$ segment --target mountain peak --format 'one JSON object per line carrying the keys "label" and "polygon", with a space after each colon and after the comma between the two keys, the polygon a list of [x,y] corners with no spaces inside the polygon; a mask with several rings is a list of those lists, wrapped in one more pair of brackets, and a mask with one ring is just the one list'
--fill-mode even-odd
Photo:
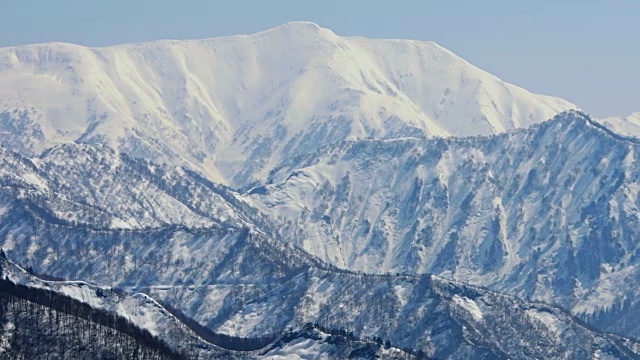
{"label": "mountain peak", "polygon": [[307,37],[337,38],[336,34],[332,31],[330,29],[324,28],[315,23],[307,21],[292,21],[279,26],[277,26],[248,36],[277,35]]}
{"label": "mountain peak", "polygon": [[[381,40],[356,37],[341,37],[315,23],[295,21],[256,34],[194,41],[162,41],[94,49],[54,44],[0,49],[0,106],[8,111],[0,114],[0,129],[14,135],[0,139],[0,145],[29,150],[29,154],[39,154],[47,148],[66,142],[102,143],[144,158],[193,167],[204,172],[210,179],[234,186],[242,186],[265,175],[284,158],[309,153],[344,139],[487,135],[538,123],[575,106],[563,100],[530,93],[477,68],[434,43],[409,40]],[[20,121],[24,129],[12,131],[20,119],[12,110],[33,108],[35,113]],[[38,134],[42,141],[33,142],[23,133],[27,130]]]}
{"label": "mountain peak", "polygon": [[611,117],[600,120],[600,122],[609,129],[621,135],[626,136],[637,138],[640,138],[640,112],[636,112],[627,116]]}
{"label": "mountain peak", "polygon": [[307,21],[291,21],[279,26],[277,26],[271,29],[291,29],[300,30],[315,31],[319,31],[324,28],[322,28],[317,24],[313,22]]}

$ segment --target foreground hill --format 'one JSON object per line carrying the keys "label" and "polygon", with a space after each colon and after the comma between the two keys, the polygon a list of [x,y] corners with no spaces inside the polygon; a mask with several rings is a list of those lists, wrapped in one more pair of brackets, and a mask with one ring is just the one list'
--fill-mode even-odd
{"label": "foreground hill", "polygon": [[[4,311],[2,338],[9,339],[0,350],[3,355],[30,354],[35,356],[65,354],[64,358],[81,358],[100,354],[114,358],[130,358],[127,352],[138,352],[137,358],[164,358],[209,358],[213,357],[242,358],[315,357],[333,359],[350,358],[437,359],[554,358],[583,359],[605,357],[620,359],[637,359],[640,346],[632,341],[592,330],[565,312],[542,304],[530,303],[482,289],[429,276],[415,277],[374,276],[310,268],[263,295],[228,310],[216,332],[203,327],[172,307],[167,309],[143,294],[123,295],[82,282],[45,281],[35,277],[6,260],[1,260],[3,276],[0,294]],[[55,342],[55,346],[48,346],[48,341]]]}

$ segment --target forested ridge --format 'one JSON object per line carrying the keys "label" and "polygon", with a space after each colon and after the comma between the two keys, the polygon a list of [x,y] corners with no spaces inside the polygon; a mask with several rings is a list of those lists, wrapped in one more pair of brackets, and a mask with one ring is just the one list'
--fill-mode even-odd
{"label": "forested ridge", "polygon": [[[7,266],[15,266],[16,270],[23,271],[6,259],[4,252],[0,251],[0,359],[186,359],[206,357],[247,358],[267,353],[299,338],[309,338],[320,342],[324,337],[312,334],[311,328],[318,329],[329,336],[325,341],[339,348],[341,354],[376,352],[381,344],[359,340],[353,337],[344,337],[345,331],[329,331],[310,324],[300,331],[290,330],[280,334],[270,334],[260,337],[241,337],[217,333],[197,322],[169,304],[159,304],[176,319],[178,347],[173,346],[133,323],[129,319],[107,310],[93,307],[89,304],[66,295],[56,290],[16,283],[12,276],[5,276]],[[105,299],[118,293],[120,297],[125,294],[95,287],[95,297]],[[35,280],[53,277],[42,274],[35,275],[32,269],[27,268],[28,276]],[[54,281],[63,281],[56,277]]]}
{"label": "forested ridge", "polygon": [[33,288],[14,283],[6,279],[0,279],[0,359],[150,359],[154,360],[173,359],[188,359],[185,355],[176,352],[162,341],[145,330],[138,327],[125,318],[103,310],[94,308],[73,298],[45,289]]}

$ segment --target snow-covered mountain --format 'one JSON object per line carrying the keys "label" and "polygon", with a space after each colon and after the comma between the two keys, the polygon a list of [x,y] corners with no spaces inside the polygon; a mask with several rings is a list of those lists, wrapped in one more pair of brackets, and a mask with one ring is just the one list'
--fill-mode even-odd
{"label": "snow-covered mountain", "polygon": [[[366,256],[372,266],[364,269],[357,260],[345,267],[376,272],[436,272],[510,291],[575,304],[582,300],[587,311],[635,296],[634,289],[618,285],[637,276],[634,229],[632,200],[638,178],[632,153],[637,145],[606,131],[580,113],[569,113],[533,128],[485,138],[346,141],[327,152],[329,160],[317,160],[325,152],[292,161],[291,172],[286,167],[272,173],[273,184],[255,188],[245,197],[182,169],[134,159],[101,146],[66,144],[33,159],[5,150],[0,152],[2,167],[2,215],[0,219],[0,247],[36,271],[70,279],[82,279],[135,292],[144,292],[170,304],[215,331],[235,336],[252,337],[299,328],[311,321],[324,329],[347,329],[358,338],[383,339],[398,347],[416,349],[438,357],[469,358],[481,352],[477,344],[501,344],[487,351],[487,356],[544,351],[552,356],[572,356],[588,350],[582,344],[609,343],[562,312],[428,275],[394,276],[362,275],[334,268],[285,243],[298,239],[328,242],[332,238],[321,232],[308,237],[325,223],[341,228],[343,214],[380,211],[379,221],[370,220],[370,233],[404,228],[411,233],[415,222],[427,224],[436,215],[458,221],[436,221],[456,231],[434,228],[430,235],[398,241],[398,234],[389,231],[374,242],[363,236],[348,238],[355,246],[366,244],[358,256]],[[586,200],[616,193],[617,220],[609,230],[626,232],[609,247],[597,235],[567,239],[527,232],[524,238],[503,236],[503,232],[518,234],[518,228],[548,229],[550,235],[561,218],[536,215],[537,203],[549,190],[542,179],[561,178],[571,190],[556,190],[579,209]],[[327,214],[309,214],[295,233],[271,212],[292,216],[297,206],[317,198],[331,201],[313,205]],[[603,178],[583,179],[581,167],[592,167],[590,151],[609,153],[599,172]],[[569,231],[578,235],[602,230],[596,221],[608,207],[592,206],[583,222],[590,226]],[[339,169],[348,169],[353,186],[319,183],[303,193],[305,181],[323,176],[344,179]],[[450,240],[454,231],[461,235],[450,253],[435,246],[423,252],[434,254],[431,259],[415,248]],[[539,149],[552,150],[557,143],[566,144],[554,151],[557,166],[540,168]],[[394,259],[395,254],[410,253],[402,267],[378,268],[378,257]],[[438,169],[438,174],[451,174],[442,183],[415,180]],[[125,227],[111,219],[115,212],[140,220]],[[510,174],[501,168],[515,165],[491,155],[509,152],[517,165]],[[529,213],[521,225],[516,205],[528,201]],[[346,197],[361,188],[372,193],[370,200]],[[377,208],[382,193],[402,200]],[[376,178],[398,164],[396,180]],[[563,219],[567,227],[575,227],[582,212]],[[562,342],[566,330],[587,342]],[[578,280],[582,294],[576,298],[566,295]],[[474,241],[498,243],[485,252]],[[368,187],[357,186],[360,172],[368,177]],[[469,197],[464,191],[475,193],[466,207],[455,204]],[[562,174],[566,167],[576,171],[570,182]],[[526,328],[517,342],[501,343]],[[567,241],[578,243],[573,263],[567,260],[574,248]],[[468,237],[476,226],[485,237]],[[322,349],[318,343],[305,343],[305,349]],[[501,177],[510,177],[512,186],[502,186]],[[284,193],[288,193],[287,208],[280,204]],[[587,241],[600,245],[580,250]],[[438,199],[448,205],[429,207]],[[382,241],[395,247],[369,245]],[[500,332],[509,323],[509,337]],[[446,168],[435,164],[447,157]],[[405,319],[418,319],[409,328]],[[455,179],[465,179],[466,186],[460,186]],[[441,268],[426,265],[440,261]],[[497,222],[501,231],[488,227]],[[539,175],[528,175],[538,166]],[[439,337],[448,328],[451,336]],[[580,182],[582,191],[572,190]],[[227,221],[214,221],[224,215]]]}
{"label": "snow-covered mountain", "polygon": [[614,117],[606,118],[599,121],[613,131],[623,135],[635,137],[640,138],[640,112],[630,114],[629,116]]}
{"label": "snow-covered mountain", "polygon": [[[57,357],[71,359],[103,358],[105,354],[114,354],[107,358],[174,359],[209,359],[214,358],[237,359],[265,359],[313,357],[327,359],[356,358],[370,358],[377,355],[380,359],[415,359],[411,353],[389,346],[383,346],[383,342],[357,338],[351,334],[334,331],[327,333],[309,323],[295,330],[291,329],[265,337],[244,338],[195,329],[192,323],[183,323],[183,315],[176,316],[167,308],[145,294],[116,292],[81,281],[47,281],[31,275],[25,270],[7,260],[0,258],[0,299],[3,329],[0,344],[0,359]],[[613,337],[609,340],[626,342],[621,349],[631,346],[627,351],[633,351],[634,343]],[[144,330],[154,339],[143,335]],[[131,346],[128,341],[138,342]]]}
{"label": "snow-covered mountain", "polygon": [[[241,196],[185,170],[130,158],[102,146],[64,145],[33,159],[5,150],[0,152],[2,168],[2,215],[0,219],[0,246],[18,260],[40,272],[71,279],[82,279],[147,293],[165,301],[212,328],[245,331],[249,328],[233,316],[252,299],[280,293],[282,310],[296,308],[307,312],[307,306],[281,301],[292,296],[280,292],[302,275],[309,287],[325,275],[303,275],[308,267],[340,274],[340,270],[286,244],[293,244],[338,266],[373,273],[435,273],[527,297],[563,304],[578,314],[599,314],[615,310],[615,316],[635,313],[637,289],[620,285],[638,276],[637,248],[637,211],[632,205],[637,199],[636,143],[608,131],[582,113],[567,113],[535,127],[500,135],[459,139],[412,139],[348,141],[299,159],[273,173],[269,185],[258,187]],[[124,227],[112,214],[123,214],[139,220]],[[617,324],[616,332],[634,334],[638,327]],[[285,323],[264,320],[267,325],[284,327],[292,316],[279,314]],[[325,295],[312,293],[309,298],[316,299]],[[339,296],[354,296],[348,290]]]}
{"label": "snow-covered mountain", "polygon": [[[600,329],[639,338],[640,327],[632,320],[640,316],[640,290],[632,285],[640,276],[640,158],[640,116],[595,120],[580,111],[564,100],[530,93],[482,71],[432,42],[341,37],[314,24],[297,22],[252,35],[204,40],[165,41],[94,48],[65,44],[44,44],[0,49],[0,246],[10,257],[40,273],[119,288],[126,293],[146,293],[212,330],[236,337],[278,336],[280,343],[253,355],[277,358],[319,352],[415,356],[470,358],[481,353],[488,358],[556,358],[637,357],[638,344],[591,329],[563,311],[534,301],[558,304]],[[140,326],[160,335],[172,323],[153,320],[163,309],[149,297],[135,295],[106,307],[120,314],[140,314]],[[59,291],[93,296],[96,288],[84,283],[57,284]],[[104,308],[104,300],[87,297],[80,300]],[[25,274],[13,278],[38,283]]]}
{"label": "snow-covered mountain", "polygon": [[312,155],[301,157],[274,171],[265,185],[250,190],[245,199],[275,219],[280,218],[279,237],[339,267],[371,273],[433,273],[534,299],[561,304],[579,313],[606,310],[638,296],[637,288],[623,285],[640,277],[639,251],[640,215],[637,204],[640,197],[639,141],[618,136],[581,112],[567,112],[549,121],[526,129],[488,137],[346,141]]}
{"label": "snow-covered mountain", "polygon": [[[174,350],[181,353],[197,353],[196,349],[201,348],[211,355],[223,355],[226,350],[202,340],[187,327],[174,317],[159,304],[144,294],[122,294],[81,281],[46,281],[32,275],[7,259],[0,259],[0,272],[2,285],[11,284],[20,285],[32,290],[50,292],[75,300],[94,309],[101,310],[130,322],[139,328],[147,331],[153,336],[158,337]],[[4,342],[0,348],[0,359],[13,347],[12,342]],[[3,337],[18,336],[15,327],[7,326]],[[53,325],[51,321],[34,321],[34,323],[43,322],[45,328],[62,327]],[[54,307],[41,301],[32,301],[40,305],[47,306],[50,314]],[[75,339],[61,339],[72,345]],[[7,289],[3,286],[1,291],[3,295],[7,293]],[[2,321],[8,321],[6,314]],[[85,344],[85,348],[91,348],[91,345]],[[65,304],[67,308],[73,308],[69,304]],[[67,314],[74,313],[66,309]],[[91,316],[84,319],[90,320]]]}
{"label": "snow-covered mountain", "polygon": [[61,223],[73,226],[88,226],[95,229],[116,229],[129,230],[177,226],[188,227],[192,229],[239,227],[248,225],[241,210],[234,207],[233,197],[225,187],[212,184],[194,174],[179,168],[156,165],[115,152],[107,147],[67,144],[49,150],[38,158],[28,158],[0,147],[0,178],[4,186],[0,191],[0,197],[5,199],[4,207],[17,205],[14,200],[18,200],[23,204],[27,203]]}
{"label": "snow-covered mountain", "polygon": [[487,135],[538,123],[575,106],[564,100],[530,93],[481,70],[434,43],[404,40],[378,40],[356,37],[341,37],[312,23],[294,22],[253,35],[189,41],[162,41],[97,48],[58,43],[24,46],[0,49],[0,144],[28,155],[37,155],[47,148],[67,142],[102,143],[136,156],[192,167],[203,172],[211,179],[228,185],[241,186],[261,178],[284,159],[311,152],[343,139],[392,138],[411,136],[452,136]]}

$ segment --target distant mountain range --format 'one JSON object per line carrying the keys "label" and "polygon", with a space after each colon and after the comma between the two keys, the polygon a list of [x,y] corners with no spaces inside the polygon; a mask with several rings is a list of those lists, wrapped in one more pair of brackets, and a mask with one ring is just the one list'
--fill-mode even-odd
{"label": "distant mountain range", "polygon": [[632,114],[628,116],[618,117],[614,117],[603,119],[601,122],[610,129],[615,132],[626,135],[640,138],[640,112]]}
{"label": "distant mountain range", "polygon": [[[40,274],[99,284],[111,300],[95,299],[97,286],[71,282],[45,283],[5,261],[5,279],[31,287],[48,289],[129,320],[189,358],[219,355],[261,357],[312,356],[368,358],[640,358],[639,336],[640,292],[635,284],[640,276],[640,168],[640,117],[594,119],[562,99],[533,94],[482,71],[432,42],[341,37],[312,23],[296,22],[252,35],[205,40],[163,41],[98,48],[53,43],[0,49],[0,217],[0,245],[8,257]],[[252,342],[261,345],[246,353],[211,342],[206,336]],[[181,346],[185,338],[196,339],[192,349]],[[11,349],[0,338],[0,348]]]}
{"label": "distant mountain range", "polygon": [[343,139],[487,135],[538,123],[575,106],[561,99],[532,94],[477,68],[435,43],[401,40],[375,40],[353,37],[341,37],[312,23],[297,22],[288,24],[254,35],[191,41],[163,41],[98,48],[57,43],[0,49],[0,125],[11,133],[3,137],[0,144],[33,155],[58,144],[72,142],[104,144],[132,155],[196,168],[217,182],[238,187],[260,179],[284,159],[317,150]]}

